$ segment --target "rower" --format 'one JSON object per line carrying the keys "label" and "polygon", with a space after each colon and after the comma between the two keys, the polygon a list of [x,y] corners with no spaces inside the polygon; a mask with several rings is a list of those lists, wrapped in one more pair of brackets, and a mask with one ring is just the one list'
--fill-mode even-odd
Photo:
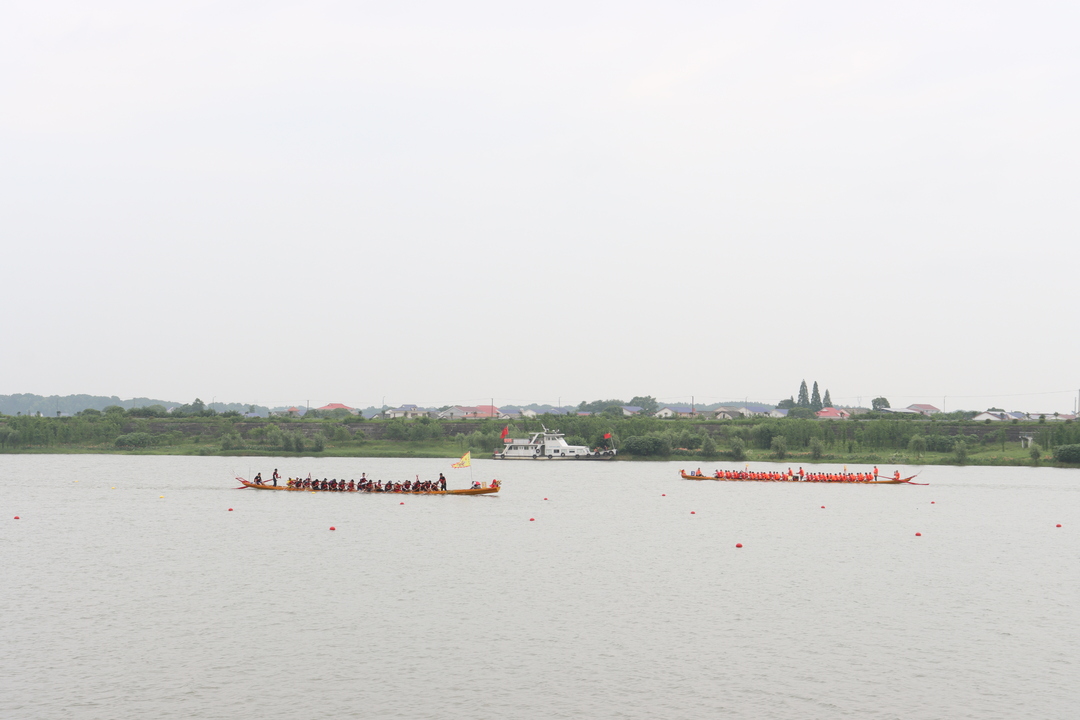
{"label": "rower", "polygon": [[263,481],[261,477],[261,473],[257,473],[254,479],[254,484],[261,485],[263,484]]}
{"label": "rower", "polygon": [[272,475],[273,485],[276,487],[278,484],[278,480],[280,477],[279,473],[277,468],[275,468]]}

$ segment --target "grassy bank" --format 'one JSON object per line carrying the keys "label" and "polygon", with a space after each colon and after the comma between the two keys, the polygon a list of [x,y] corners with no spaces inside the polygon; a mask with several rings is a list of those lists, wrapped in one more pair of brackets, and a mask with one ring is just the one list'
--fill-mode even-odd
{"label": "grassy bank", "polygon": [[[615,462],[685,462],[687,468],[713,468],[739,466],[751,463],[775,463],[795,466],[881,466],[904,465],[1031,466],[1035,464],[1028,450],[1020,447],[1012,447],[974,450],[961,463],[953,453],[928,452],[918,455],[907,452],[873,451],[846,453],[826,453],[816,460],[811,452],[789,452],[781,459],[771,451],[747,449],[745,459],[737,460],[725,454],[707,458],[697,451],[675,451],[671,455],[641,457],[622,453]],[[184,443],[135,449],[120,449],[109,443],[47,446],[8,450],[5,454],[31,455],[36,454],[99,454],[153,456],[280,457],[429,458],[458,459],[465,451],[456,440],[438,441],[368,441],[361,444],[349,443],[328,443],[321,452],[288,452],[266,447],[255,447],[224,450],[217,444],[197,443]],[[1050,454],[1044,452],[1037,465],[1052,467],[1076,467],[1055,462]],[[490,454],[482,450],[472,449],[475,458],[489,458]]]}

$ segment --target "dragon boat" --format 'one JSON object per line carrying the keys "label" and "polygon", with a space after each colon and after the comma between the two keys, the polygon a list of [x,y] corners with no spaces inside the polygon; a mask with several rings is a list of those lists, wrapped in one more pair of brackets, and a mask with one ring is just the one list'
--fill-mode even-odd
{"label": "dragon boat", "polygon": [[747,477],[718,477],[714,475],[705,475],[689,474],[680,469],[680,474],[683,479],[699,481],[705,480],[726,481],[788,482],[837,483],[860,484],[908,484],[919,485],[924,483],[912,483],[917,474],[904,478],[871,479],[865,480],[842,479],[838,480],[819,478],[812,479],[808,478],[801,479],[796,475],[789,476],[784,473],[777,473],[778,477],[754,477],[754,475],[761,475],[765,473],[750,473],[739,471],[738,475],[747,475]]}
{"label": "dragon boat", "polygon": [[341,492],[346,493],[363,494],[420,495],[481,495],[498,493],[501,488],[501,484],[491,487],[446,490],[414,491],[387,491],[379,492],[360,490],[325,490],[313,488],[289,487],[282,485],[277,486],[264,484],[257,484],[240,477],[236,477],[237,481],[241,483],[241,488],[294,492],[324,492],[328,493]]}

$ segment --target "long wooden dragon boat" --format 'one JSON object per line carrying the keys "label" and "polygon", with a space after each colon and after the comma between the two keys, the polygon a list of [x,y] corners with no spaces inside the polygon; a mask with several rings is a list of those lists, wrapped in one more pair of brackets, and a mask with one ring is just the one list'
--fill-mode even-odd
{"label": "long wooden dragon boat", "polygon": [[417,495],[480,495],[498,493],[502,484],[492,487],[470,488],[466,489],[420,491],[390,491],[376,492],[361,490],[324,490],[312,488],[288,487],[284,485],[278,486],[254,483],[240,477],[236,477],[237,481],[241,483],[241,489],[245,487],[260,490],[271,490],[293,492],[325,492],[329,493],[336,492],[368,494]]}
{"label": "long wooden dragon boat", "polygon": [[777,482],[802,482],[825,483],[872,484],[910,484],[919,485],[924,483],[913,483],[912,481],[918,474],[903,478],[898,478],[859,480],[844,479],[840,480],[818,478],[812,479],[807,478],[801,479],[796,475],[789,476],[782,474],[778,477],[763,478],[759,477],[718,477],[714,475],[705,475],[689,474],[680,469],[680,474],[683,479],[699,481],[705,480],[724,481]]}

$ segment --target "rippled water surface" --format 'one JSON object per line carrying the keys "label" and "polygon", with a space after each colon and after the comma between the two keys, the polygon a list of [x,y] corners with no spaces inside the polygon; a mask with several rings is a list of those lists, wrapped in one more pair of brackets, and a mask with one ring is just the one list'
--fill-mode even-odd
{"label": "rippled water surface", "polygon": [[450,470],[448,460],[255,459],[82,456],[0,456],[3,651],[0,655],[0,717],[7,718],[1031,718],[1073,718],[1080,707],[1080,470],[924,468],[924,487],[682,481],[676,464],[473,462],[475,479],[502,478],[504,491],[495,497],[408,497],[234,490],[233,474],[293,474],[400,479],[446,473],[452,486],[467,486],[470,470]]}

